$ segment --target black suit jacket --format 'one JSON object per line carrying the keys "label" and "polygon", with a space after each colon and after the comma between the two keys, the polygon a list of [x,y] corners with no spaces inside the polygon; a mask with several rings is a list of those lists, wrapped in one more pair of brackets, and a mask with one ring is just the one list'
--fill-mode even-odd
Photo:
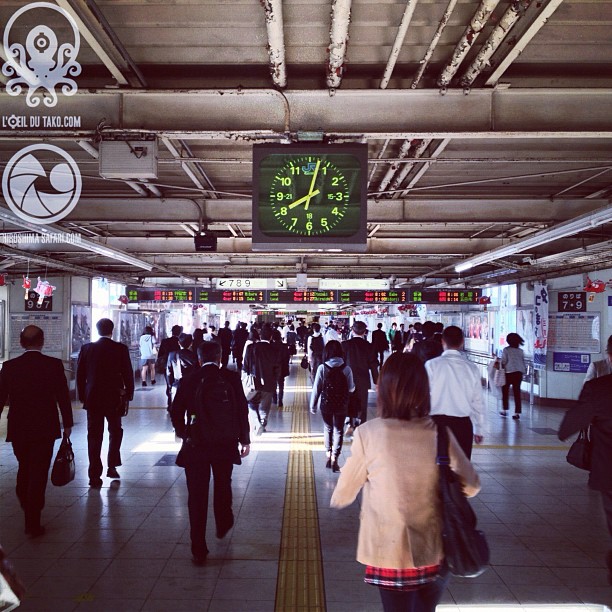
{"label": "black suit jacket", "polygon": [[133,400],[134,386],[134,377],[128,349],[126,345],[116,342],[109,338],[102,337],[98,341],[84,345],[80,352],[77,367],[77,385],[78,395],[83,403],[83,407],[88,410],[105,411],[113,408],[118,405],[121,389],[125,389],[129,400]]}
{"label": "black suit jacket", "polygon": [[[196,408],[195,404],[198,387],[203,377],[207,368],[214,368],[218,367],[209,363],[188,374],[179,381],[177,393],[172,403],[171,410],[171,420],[177,436],[185,438],[189,415],[195,412]],[[232,417],[232,422],[237,424],[236,439],[243,446],[250,445],[248,414],[248,406],[239,374],[221,367],[219,374],[223,380],[229,384],[233,390],[235,402],[234,408],[235,413]],[[237,443],[232,445],[205,449],[217,458],[227,457],[237,464],[241,463]]]}
{"label": "black suit jacket", "polygon": [[612,375],[607,375],[587,382],[582,389],[577,405],[566,412],[558,433],[559,438],[563,440],[591,424],[592,454],[591,484],[595,488],[602,491],[612,491]]}
{"label": "black suit jacket", "polygon": [[259,390],[268,391],[272,392],[276,390],[277,383],[281,372],[281,367],[280,356],[276,347],[268,341],[260,341],[253,344],[251,350],[246,352],[243,369],[248,373],[255,377],[255,388]]}
{"label": "black suit jacket", "polygon": [[376,353],[373,346],[368,341],[361,337],[354,337],[342,343],[345,359],[345,363],[352,369],[355,385],[361,388],[365,386],[369,389],[371,388],[370,379],[370,372],[375,385],[377,383],[378,375],[378,361]]}
{"label": "black suit jacket", "polygon": [[389,344],[386,333],[381,329],[377,329],[372,332],[372,344],[376,351],[384,351],[389,349]]}
{"label": "black suit jacket", "polygon": [[0,416],[8,399],[9,406],[7,434],[7,441],[11,442],[15,441],[24,442],[40,440],[56,439],[60,437],[60,425],[58,413],[58,405],[62,415],[63,427],[72,427],[73,419],[68,387],[61,360],[45,355],[38,351],[27,351],[22,355],[4,363],[0,372]]}

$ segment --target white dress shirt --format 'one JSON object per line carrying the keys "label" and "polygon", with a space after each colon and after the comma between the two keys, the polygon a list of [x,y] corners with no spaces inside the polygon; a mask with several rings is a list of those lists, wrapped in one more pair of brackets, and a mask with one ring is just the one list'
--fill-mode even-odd
{"label": "white dress shirt", "polygon": [[431,401],[431,415],[443,415],[461,417],[470,417],[473,423],[474,435],[483,435],[485,408],[480,373],[477,366],[469,361],[457,350],[445,350],[441,356],[427,361],[425,365],[429,378]]}

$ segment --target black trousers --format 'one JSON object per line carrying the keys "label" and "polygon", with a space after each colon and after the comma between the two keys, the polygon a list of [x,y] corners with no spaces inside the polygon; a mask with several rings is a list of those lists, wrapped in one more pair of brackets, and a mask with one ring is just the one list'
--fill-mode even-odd
{"label": "black trousers", "polygon": [[230,354],[231,351],[229,347],[222,347],[221,366],[226,368],[228,366]]}
{"label": "black trousers", "polygon": [[445,575],[438,577],[435,581],[426,583],[413,590],[405,591],[390,589],[379,587],[380,594],[384,612],[435,612],[437,604],[439,603],[449,579],[448,572]]}
{"label": "black trousers", "polygon": [[109,437],[109,445],[107,459],[107,467],[116,467],[121,465],[121,460],[120,449],[123,436],[123,431],[121,423],[121,417],[114,414],[105,413],[100,411],[92,411],[91,409],[87,411],[87,434],[89,466],[88,474],[90,480],[95,480],[101,477],[103,469],[101,458],[101,454],[104,431],[104,422],[106,418]]}
{"label": "black trousers", "polygon": [[431,415],[436,424],[447,426],[453,433],[464,453],[469,460],[471,457],[473,441],[473,425],[469,417],[458,417],[443,415]]}
{"label": "black trousers", "polygon": [[191,459],[185,469],[188,492],[188,507],[190,524],[191,548],[193,556],[205,556],[208,552],[206,541],[206,533],[210,478],[212,472],[214,497],[213,508],[217,532],[225,531],[233,525],[234,519],[232,508],[232,498],[231,479],[233,468],[232,460],[226,457],[220,458],[211,457],[206,451],[198,449],[195,457]]}
{"label": "black trousers", "polygon": [[45,492],[47,484],[49,470],[53,454],[55,439],[50,439],[32,441],[12,441],[13,451],[18,462],[18,468],[16,486],[16,493],[25,515],[25,523],[26,529],[36,528],[40,526],[40,516],[45,503]]}
{"label": "black trousers", "polygon": [[347,415],[347,411],[321,410],[321,414],[324,424],[324,440],[325,448],[328,453],[332,453],[332,456],[337,459],[340,455],[343,443],[344,425]]}
{"label": "black trousers", "polygon": [[382,367],[384,360],[385,350],[383,349],[384,350],[377,351],[379,365]]}
{"label": "black trousers", "polygon": [[503,410],[509,410],[509,394],[510,386],[513,386],[513,394],[516,414],[521,414],[521,384],[523,376],[522,373],[517,371],[517,372],[506,373],[506,384],[502,388],[502,400]]}

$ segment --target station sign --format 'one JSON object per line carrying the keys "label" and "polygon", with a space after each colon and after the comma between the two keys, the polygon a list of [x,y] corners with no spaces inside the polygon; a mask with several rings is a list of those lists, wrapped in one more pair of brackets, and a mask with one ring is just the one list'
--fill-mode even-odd
{"label": "station sign", "polygon": [[268,289],[273,290],[287,290],[287,279],[273,278],[217,278],[215,284],[215,288],[219,290],[226,290],[230,289],[235,290],[264,290]]}
{"label": "station sign", "polygon": [[390,290],[390,281],[387,279],[320,279],[317,287],[321,290],[327,290],[331,289],[342,290],[360,289],[369,290]]}
{"label": "station sign", "polygon": [[235,289],[219,290],[190,287],[172,288],[152,288],[129,286],[127,289],[128,303],[136,304],[140,302],[179,303],[201,304],[206,303],[220,304],[224,303],[279,304],[321,303],[332,304],[366,303],[379,304],[480,304],[481,289],[449,290],[425,290],[408,288],[395,290],[293,290]]}

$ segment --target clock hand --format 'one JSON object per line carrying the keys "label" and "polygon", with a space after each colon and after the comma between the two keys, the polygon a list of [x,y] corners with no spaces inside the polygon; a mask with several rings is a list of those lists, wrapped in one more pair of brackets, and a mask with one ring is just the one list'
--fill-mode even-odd
{"label": "clock hand", "polygon": [[[313,197],[319,194],[320,190],[318,190],[318,189],[314,191],[288,205],[288,209],[292,209],[301,204],[305,202],[309,202],[311,197]],[[307,208],[307,204],[305,208],[306,210]]]}
{"label": "clock hand", "polygon": [[320,157],[317,161],[314,173],[311,182],[308,195],[309,196],[305,206],[305,210],[308,210],[310,199],[310,198],[314,196],[315,194],[313,190],[318,173],[321,161]]}

